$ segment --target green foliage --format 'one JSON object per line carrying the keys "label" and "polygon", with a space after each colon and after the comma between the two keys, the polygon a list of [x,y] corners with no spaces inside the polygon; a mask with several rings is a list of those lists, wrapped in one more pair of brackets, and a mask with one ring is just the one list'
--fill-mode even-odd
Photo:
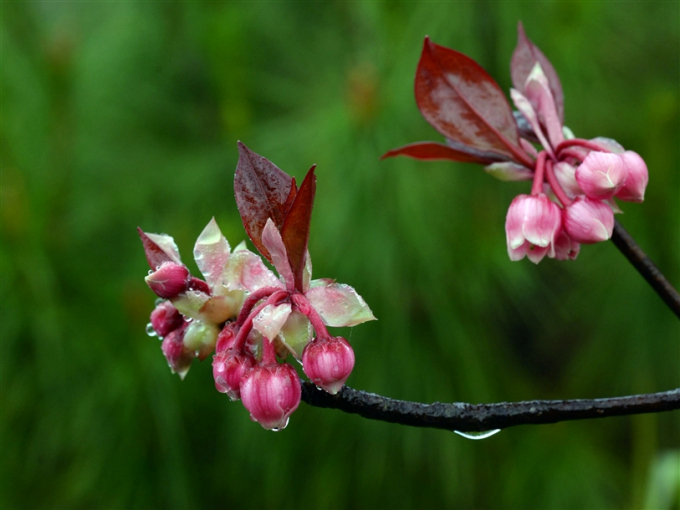
{"label": "green foliage", "polygon": [[2,389],[1,506],[7,508],[639,508],[646,504],[678,508],[678,474],[669,463],[680,447],[680,416],[675,413],[510,429],[478,443],[441,431],[411,429],[302,405],[284,432],[268,433],[249,420],[245,410],[214,390],[209,360],[193,367],[184,383],[168,371],[156,340],[143,334],[155,298],[142,281],[148,268],[134,227],[173,234],[187,261],[194,240],[213,214],[233,246],[245,237],[234,202],[232,184],[237,138],[299,179],[317,162],[318,188],[310,244],[316,275],[352,284],[364,297],[380,320],[345,332],[358,358],[350,386],[400,399],[487,402],[551,398],[589,398],[659,391],[678,387],[679,323],[610,242],[586,247],[575,262],[512,263],[507,259],[503,226],[508,204],[527,185],[499,183],[473,165],[377,159],[388,149],[414,140],[440,139],[417,113],[411,85],[424,35],[476,58],[507,91],[517,19],[552,61],[564,85],[566,122],[580,137],[609,136],[645,157],[651,174],[645,205],[624,205],[622,222],[674,283],[680,282],[679,145],[680,34],[678,2],[554,2],[541,5],[523,2],[364,2],[5,2],[2,6],[2,125],[1,358]]}

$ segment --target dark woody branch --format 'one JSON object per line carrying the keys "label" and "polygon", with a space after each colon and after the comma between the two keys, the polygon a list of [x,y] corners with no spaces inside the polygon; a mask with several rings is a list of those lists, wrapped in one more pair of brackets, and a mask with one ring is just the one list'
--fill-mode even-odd
{"label": "dark woody branch", "polygon": [[670,283],[656,266],[649,258],[625,229],[616,221],[613,233],[611,240],[622,253],[662,299],[675,315],[680,319],[680,294]]}
{"label": "dark woody branch", "polygon": [[[506,428],[519,425],[534,425],[579,420],[680,410],[680,388],[664,392],[611,398],[549,401],[541,400],[506,403],[480,404],[458,403],[440,403],[426,404],[397,400],[350,388],[346,386],[336,395],[331,395],[317,388],[309,382],[302,382],[302,400],[312,406],[337,409],[371,419],[411,426],[433,428],[464,432],[478,432]],[[680,318],[680,295],[621,225],[616,221],[612,241],[676,315]]]}
{"label": "dark woody branch", "polygon": [[669,411],[680,409],[680,388],[666,392],[620,397],[586,400],[540,400],[519,402],[486,404],[452,403],[440,403],[426,404],[397,400],[350,388],[346,386],[336,395],[331,395],[315,387],[312,383],[302,382],[302,400],[312,406],[337,409],[371,419],[411,426],[443,429],[452,431],[471,432],[501,429],[519,425],[534,425],[579,420]]}

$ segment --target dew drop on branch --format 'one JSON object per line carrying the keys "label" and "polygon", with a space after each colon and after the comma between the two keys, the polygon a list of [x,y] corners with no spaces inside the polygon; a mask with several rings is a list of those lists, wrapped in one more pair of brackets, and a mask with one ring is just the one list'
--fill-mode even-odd
{"label": "dew drop on branch", "polygon": [[146,326],[145,330],[147,335],[151,337],[155,337],[157,335],[151,323],[148,323]]}
{"label": "dew drop on branch", "polygon": [[492,430],[477,432],[463,432],[454,430],[455,433],[459,435],[468,439],[475,440],[479,440],[487,438],[492,436],[498,433],[502,429],[496,429]]}

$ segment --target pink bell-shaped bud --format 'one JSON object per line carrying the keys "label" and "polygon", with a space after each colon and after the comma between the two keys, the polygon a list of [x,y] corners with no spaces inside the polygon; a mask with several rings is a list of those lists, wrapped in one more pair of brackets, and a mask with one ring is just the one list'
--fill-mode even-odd
{"label": "pink bell-shaped bud", "polygon": [[163,301],[152,311],[150,321],[154,331],[161,339],[174,330],[179,328],[184,324],[184,320],[182,316],[174,306],[168,301]]}
{"label": "pink bell-shaped bud", "polygon": [[183,265],[168,261],[163,263],[156,271],[148,275],[145,279],[152,291],[162,298],[169,299],[176,297],[187,289],[187,281],[189,277],[189,270]]}
{"label": "pink bell-shaped bud", "polygon": [[554,256],[554,241],[561,228],[562,221],[560,208],[555,204],[544,194],[532,195],[518,195],[510,205],[506,219],[506,236],[508,251],[511,260],[520,260],[526,255],[532,262],[537,263],[546,255]]}
{"label": "pink bell-shaped bud", "polygon": [[222,352],[232,348],[237,334],[239,329],[235,322],[231,322],[226,324],[217,336],[215,349],[216,355]]}
{"label": "pink bell-shaped bud", "polygon": [[575,177],[575,167],[566,162],[560,161],[554,165],[553,170],[557,181],[569,198],[574,198],[579,195],[583,195],[585,193],[581,189]]}
{"label": "pink bell-shaped bud", "polygon": [[647,166],[642,158],[636,153],[632,151],[627,151],[620,155],[628,172],[625,182],[615,195],[619,199],[632,202],[643,202],[646,187],[649,179]]}
{"label": "pink bell-shaped bud", "polygon": [[340,390],[351,373],[355,362],[355,358],[353,350],[349,343],[342,337],[327,339],[316,339],[307,345],[304,350],[302,359],[304,372],[314,384],[331,394],[337,394]]}
{"label": "pink bell-shaped bud", "polygon": [[298,407],[301,397],[301,387],[298,374],[292,366],[286,363],[280,364],[272,364],[255,366],[246,372],[241,381],[240,391],[243,404],[250,413],[251,419],[258,422],[263,428],[273,430],[280,430],[286,427],[289,417]]}
{"label": "pink bell-shaped bud", "polygon": [[162,351],[172,371],[178,374],[183,380],[190,367],[193,357],[190,353],[185,352],[183,343],[183,339],[186,328],[183,326],[169,333],[164,339],[161,345]]}
{"label": "pink bell-shaped bud", "polygon": [[555,251],[554,258],[557,260],[572,260],[576,259],[580,250],[580,244],[572,239],[563,228],[556,238],[554,246]]}
{"label": "pink bell-shaped bud", "polygon": [[226,351],[220,352],[213,357],[213,374],[216,388],[219,392],[227,394],[231,400],[238,400],[240,397],[240,389],[241,383],[244,373],[254,366],[254,360],[252,356],[242,353],[235,349],[229,349]]}
{"label": "pink bell-shaped bud", "polygon": [[628,171],[624,165],[624,161],[620,155],[609,153],[593,151],[589,153],[581,164],[576,168],[575,175],[576,180],[579,186],[588,197],[595,199],[602,200],[611,198],[623,185],[627,177]]}
{"label": "pink bell-shaped bud", "polygon": [[604,241],[612,237],[614,222],[614,215],[612,209],[603,202],[585,197],[578,197],[575,201],[564,209],[564,228],[571,239],[579,243],[588,244]]}

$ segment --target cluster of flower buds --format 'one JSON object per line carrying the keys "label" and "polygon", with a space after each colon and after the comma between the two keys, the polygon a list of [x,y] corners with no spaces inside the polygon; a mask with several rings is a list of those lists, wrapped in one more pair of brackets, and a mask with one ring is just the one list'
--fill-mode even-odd
{"label": "cluster of flower buds", "polygon": [[576,258],[581,245],[604,241],[612,236],[615,212],[621,212],[614,199],[642,203],[648,179],[647,167],[640,155],[626,150],[613,140],[604,138],[589,140],[575,138],[563,122],[563,92],[558,76],[548,59],[526,36],[520,23],[518,30],[518,44],[512,56],[511,71],[513,86],[511,97],[517,110],[513,113],[499,86],[476,62],[464,55],[426,40],[417,70],[415,92],[419,109],[428,122],[446,137],[446,144],[422,142],[391,150],[384,157],[402,155],[423,160],[443,159],[483,164],[488,173],[504,181],[533,180],[530,195],[521,194],[512,201],[507,214],[505,227],[508,253],[512,261],[526,257],[536,264],[546,256],[560,260]]}
{"label": "cluster of flower buds", "polygon": [[260,257],[241,244],[233,252],[213,218],[199,237],[194,248],[194,257],[205,280],[193,277],[181,262],[177,248],[171,236],[139,232],[152,270],[146,280],[151,289],[162,299],[151,314],[150,333],[162,338],[162,350],[172,370],[184,378],[194,358],[204,359],[214,350],[213,373],[216,389],[234,400],[240,399],[252,418],[268,430],[283,429],[302,398],[300,379],[294,367],[285,362],[289,355],[301,362],[304,373],[318,387],[334,395],[341,389],[354,367],[354,351],[344,338],[331,336],[326,327],[347,327],[374,319],[371,310],[352,287],[327,279],[311,280],[312,268],[307,246],[311,213],[315,191],[314,166],[298,189],[294,180],[271,163],[239,144],[240,157],[235,180],[236,199],[246,230],[257,248],[279,273],[279,278],[266,266]]}

